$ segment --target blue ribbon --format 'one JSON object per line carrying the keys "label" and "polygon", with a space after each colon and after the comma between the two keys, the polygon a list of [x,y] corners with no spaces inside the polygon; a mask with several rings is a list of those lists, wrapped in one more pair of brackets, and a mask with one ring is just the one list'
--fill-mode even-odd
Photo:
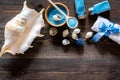
{"label": "blue ribbon", "polygon": [[120,32],[120,27],[116,27],[114,26],[115,24],[111,22],[109,25],[106,25],[106,24],[102,22],[102,24],[101,22],[99,26],[98,29],[99,27],[99,32],[95,34],[92,38],[92,39],[95,43],[99,41],[104,35],[108,37],[111,35],[109,34],[116,34]]}

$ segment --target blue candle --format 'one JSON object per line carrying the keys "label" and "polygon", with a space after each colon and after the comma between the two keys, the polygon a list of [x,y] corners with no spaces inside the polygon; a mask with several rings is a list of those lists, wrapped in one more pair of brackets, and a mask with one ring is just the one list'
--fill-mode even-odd
{"label": "blue candle", "polygon": [[85,18],[85,9],[84,0],[75,0],[75,4],[76,12],[78,16],[79,19],[81,19]]}
{"label": "blue candle", "polygon": [[98,14],[104,12],[108,10],[110,10],[110,5],[108,0],[106,0],[104,1],[94,5],[93,7],[89,8],[89,11],[91,15]]}

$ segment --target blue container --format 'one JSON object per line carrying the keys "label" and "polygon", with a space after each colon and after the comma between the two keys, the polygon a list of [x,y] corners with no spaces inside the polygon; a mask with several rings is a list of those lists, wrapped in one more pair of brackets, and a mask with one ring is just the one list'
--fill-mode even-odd
{"label": "blue container", "polygon": [[[49,22],[50,20],[52,24],[57,25],[64,24],[62,23],[66,22],[66,18],[57,10],[55,9],[57,8],[51,7],[49,11],[47,17],[48,15]],[[55,15],[58,14],[62,17],[62,20],[60,21],[56,21],[53,19],[53,15]],[[57,6],[64,12],[67,16],[67,12],[66,9],[62,6]]]}
{"label": "blue container", "polygon": [[[67,20],[66,20],[65,16],[64,16],[55,8],[51,5],[50,5],[46,8],[45,13],[45,18],[48,23],[52,26],[56,27],[60,27],[64,25],[65,24]],[[68,10],[67,6],[63,5],[65,4],[59,3],[55,3],[65,14],[69,16],[69,8]],[[56,21],[54,17],[56,16],[54,15],[59,15],[59,16],[61,19],[57,21]]]}
{"label": "blue container", "polygon": [[78,22],[76,18],[69,18],[67,22],[68,27],[72,29],[76,28],[78,26]]}
{"label": "blue container", "polygon": [[110,10],[111,8],[108,0],[106,0],[104,1],[94,5],[93,7],[89,8],[89,11],[91,15],[97,14]]}
{"label": "blue container", "polygon": [[75,4],[76,12],[78,16],[79,19],[84,19],[85,17],[85,9],[84,0],[75,0]]}

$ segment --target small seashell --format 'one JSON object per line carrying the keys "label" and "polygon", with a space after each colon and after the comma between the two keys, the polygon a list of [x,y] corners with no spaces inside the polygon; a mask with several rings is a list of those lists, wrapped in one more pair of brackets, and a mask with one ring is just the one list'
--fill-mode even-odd
{"label": "small seashell", "polygon": [[63,37],[67,37],[69,34],[69,33],[68,29],[67,29],[63,31]]}
{"label": "small seashell", "polygon": [[72,35],[72,39],[77,40],[78,39],[78,35],[73,33]]}
{"label": "small seashell", "polygon": [[65,45],[65,46],[70,44],[70,41],[68,39],[64,39],[63,41],[62,39],[62,44]]}
{"label": "small seashell", "polygon": [[58,32],[58,30],[56,28],[52,27],[51,29],[50,27],[49,33],[51,36],[55,36]]}
{"label": "small seashell", "polygon": [[79,34],[81,30],[79,28],[75,28],[77,29],[74,29],[73,33],[75,34]]}
{"label": "small seashell", "polygon": [[72,34],[72,39],[77,40],[78,39],[78,35],[76,34]]}
{"label": "small seashell", "polygon": [[54,15],[53,14],[53,19],[56,21],[61,21],[62,19],[62,17],[58,14]]}
{"label": "small seashell", "polygon": [[85,36],[86,39],[91,38],[93,36],[93,32],[87,32]]}

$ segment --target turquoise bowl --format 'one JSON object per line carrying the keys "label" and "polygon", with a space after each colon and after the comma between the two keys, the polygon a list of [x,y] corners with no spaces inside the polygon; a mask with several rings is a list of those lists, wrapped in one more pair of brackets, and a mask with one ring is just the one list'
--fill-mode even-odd
{"label": "turquoise bowl", "polygon": [[[60,27],[64,25],[66,22],[66,18],[55,8],[51,5],[50,5],[46,8],[45,13],[45,18],[48,23],[52,26],[56,27]],[[56,2],[58,3],[54,3],[67,15],[69,15],[69,11],[67,7],[68,6],[63,5],[65,4],[60,3]],[[54,15],[57,15],[55,14],[59,14],[62,19],[59,21],[55,21],[53,18]]]}

